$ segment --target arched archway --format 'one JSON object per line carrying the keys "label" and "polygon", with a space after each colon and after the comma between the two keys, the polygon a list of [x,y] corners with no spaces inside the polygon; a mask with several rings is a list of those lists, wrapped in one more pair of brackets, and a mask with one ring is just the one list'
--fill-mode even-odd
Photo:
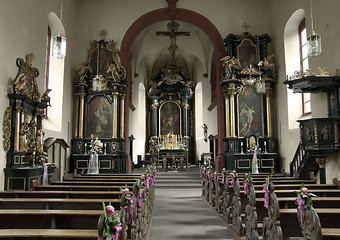
{"label": "arched archway", "polygon": [[[222,168],[224,160],[224,147],[223,140],[225,131],[224,114],[224,102],[221,87],[218,80],[222,73],[222,69],[220,59],[226,54],[222,37],[216,27],[206,18],[200,14],[190,10],[178,8],[176,8],[176,4],[177,0],[166,0],[169,4],[169,8],[158,9],[145,14],[136,20],[127,31],[123,38],[119,55],[122,63],[126,68],[128,85],[125,109],[125,114],[126,123],[129,123],[129,109],[135,109],[131,102],[132,69],[131,62],[132,57],[131,46],[138,35],[143,29],[152,24],[160,21],[173,20],[177,20],[190,23],[202,29],[210,39],[214,48],[211,64],[210,82],[212,91],[212,96],[210,109],[217,107],[218,117],[218,149],[216,161],[216,169],[218,172]],[[126,148],[128,152],[128,140],[129,128],[128,124],[125,124],[125,133],[127,141]],[[129,164],[127,169],[130,169]]]}

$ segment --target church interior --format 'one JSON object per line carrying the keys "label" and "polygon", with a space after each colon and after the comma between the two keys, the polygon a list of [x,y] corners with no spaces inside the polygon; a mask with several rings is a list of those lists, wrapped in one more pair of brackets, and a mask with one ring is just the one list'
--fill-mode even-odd
{"label": "church interior", "polygon": [[[61,180],[65,176],[82,175],[92,169],[94,174],[133,174],[144,166],[155,166],[159,171],[174,170],[182,172],[210,164],[217,173],[231,173],[232,186],[238,178],[233,171],[241,176],[250,173],[262,176],[280,174],[297,179],[296,183],[309,182],[327,185],[338,184],[339,173],[340,61],[340,42],[336,40],[340,33],[340,2],[333,0],[242,0],[238,1],[224,0],[149,0],[145,1],[101,0],[3,0],[0,11],[2,39],[0,65],[1,74],[0,114],[3,118],[1,155],[0,191],[32,190],[37,181],[38,185],[49,184],[49,175]],[[210,190],[207,181],[203,179],[203,197],[219,211],[217,197],[211,200],[212,191],[219,192],[224,190]],[[236,235],[242,235],[237,222],[230,220]],[[154,192],[150,191],[150,206]],[[200,168],[205,175],[208,170]]]}

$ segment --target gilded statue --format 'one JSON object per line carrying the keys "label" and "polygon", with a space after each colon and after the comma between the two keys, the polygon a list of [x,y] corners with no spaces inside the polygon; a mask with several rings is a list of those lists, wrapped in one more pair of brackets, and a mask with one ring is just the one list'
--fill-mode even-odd
{"label": "gilded statue", "polygon": [[42,96],[41,97],[42,100],[46,101],[48,106],[51,106],[50,102],[51,98],[48,96],[49,92],[51,92],[52,89],[46,89]]}
{"label": "gilded statue", "polygon": [[236,58],[233,56],[226,56],[222,58],[219,60],[223,62],[223,67],[225,68],[225,72],[227,76],[228,76],[232,69],[232,67],[235,67],[240,68],[241,66],[240,61]]}
{"label": "gilded statue", "polygon": [[30,54],[26,55],[26,61],[20,58],[17,59],[17,65],[19,68],[19,72],[15,79],[14,80],[14,93],[18,94],[25,95],[33,100],[37,100],[38,98],[38,93],[36,79],[39,75],[39,72],[37,68],[33,68],[32,66],[32,62],[34,58],[34,54]]}
{"label": "gilded statue", "polygon": [[77,69],[78,77],[78,81],[84,81],[84,79],[89,77],[92,71],[91,66],[90,67],[89,63],[83,63],[79,65],[78,65]]}

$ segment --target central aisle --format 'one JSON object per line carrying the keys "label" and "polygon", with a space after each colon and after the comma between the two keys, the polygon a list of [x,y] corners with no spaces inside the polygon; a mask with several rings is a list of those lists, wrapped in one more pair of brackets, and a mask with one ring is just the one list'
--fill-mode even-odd
{"label": "central aisle", "polygon": [[227,229],[226,225],[222,221],[205,201],[201,198],[201,185],[200,181],[199,170],[195,168],[186,173],[167,173],[159,172],[156,181],[156,187],[154,207],[148,236],[148,240],[193,240],[202,239],[206,240],[213,239],[237,239],[233,233]]}

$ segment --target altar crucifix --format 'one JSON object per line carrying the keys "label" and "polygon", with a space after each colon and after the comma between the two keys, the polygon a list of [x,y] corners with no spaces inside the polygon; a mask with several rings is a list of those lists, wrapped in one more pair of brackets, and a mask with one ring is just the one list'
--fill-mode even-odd
{"label": "altar crucifix", "polygon": [[170,51],[172,58],[173,62],[175,57],[175,52],[177,48],[176,41],[177,36],[190,36],[190,32],[178,32],[178,29],[180,25],[178,22],[172,21],[167,24],[168,28],[168,31],[157,31],[156,34],[157,36],[161,35],[170,37],[170,45],[168,49]]}

